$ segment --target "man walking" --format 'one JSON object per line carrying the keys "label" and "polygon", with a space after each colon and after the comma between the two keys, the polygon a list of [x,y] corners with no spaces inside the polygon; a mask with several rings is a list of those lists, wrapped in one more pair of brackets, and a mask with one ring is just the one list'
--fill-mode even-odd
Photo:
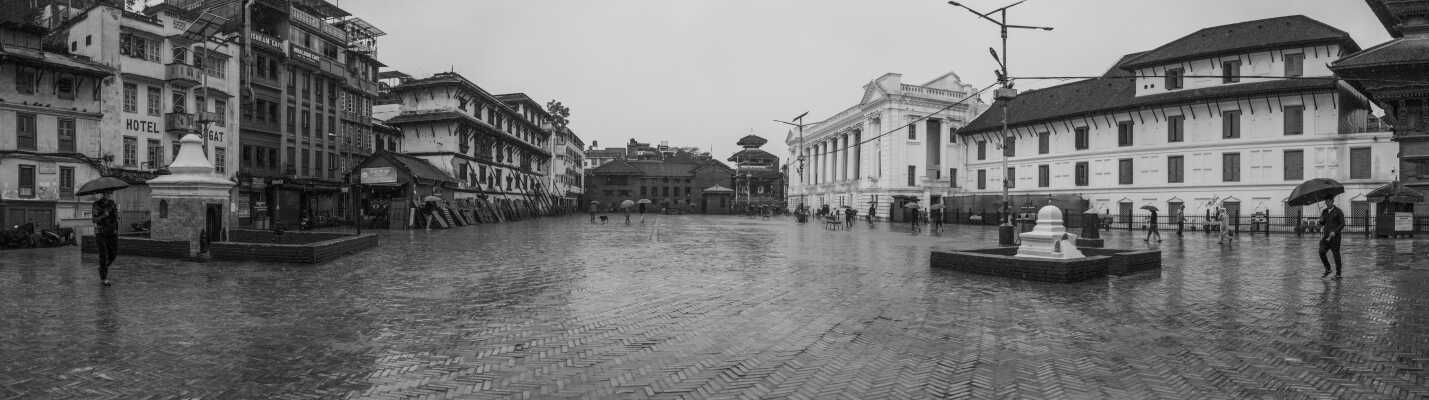
{"label": "man walking", "polygon": [[588,208],[589,218],[590,216],[590,223],[594,224],[596,222],[596,218],[598,209],[598,202],[591,202]]}
{"label": "man walking", "polygon": [[940,232],[943,224],[943,209],[939,208],[935,209],[931,209],[929,214],[931,226],[934,233]]}
{"label": "man walking", "polygon": [[1184,228],[1186,220],[1185,213],[1185,206],[1180,206],[1177,210],[1176,215],[1177,227],[1177,231],[1176,231],[1178,238],[1183,236]]}
{"label": "man walking", "polygon": [[874,223],[874,221],[876,210],[876,205],[870,205],[867,216],[866,215],[867,221],[871,227]]}
{"label": "man walking", "polygon": [[1144,239],[1145,242],[1150,242],[1149,239],[1154,235],[1157,239],[1157,243],[1162,241],[1159,231],[1157,210],[1153,209],[1149,209],[1150,213],[1147,224],[1148,230],[1145,238]]}
{"label": "man walking", "polygon": [[1323,227],[1318,254],[1325,269],[1322,278],[1329,276],[1331,269],[1330,263],[1326,256],[1326,252],[1333,252],[1335,264],[1335,279],[1340,279],[1342,275],[1341,242],[1341,232],[1345,225],[1343,212],[1335,205],[1333,196],[1325,199],[1325,209],[1321,212],[1320,223]]}
{"label": "man walking", "polygon": [[852,226],[856,217],[856,210],[851,207],[845,209],[845,229],[851,229]]}
{"label": "man walking", "polygon": [[1231,217],[1224,206],[1224,202],[1217,206],[1217,211],[1216,213],[1219,224],[1218,231],[1219,229],[1218,244],[1222,244],[1228,240],[1233,240],[1236,238],[1232,235],[1230,223]]}
{"label": "man walking", "polygon": [[110,286],[111,282],[107,279],[109,267],[117,256],[117,237],[118,227],[117,204],[110,199],[110,192],[101,192],[101,198],[92,203],[92,220],[95,225],[95,235],[99,256],[99,272],[103,286]]}

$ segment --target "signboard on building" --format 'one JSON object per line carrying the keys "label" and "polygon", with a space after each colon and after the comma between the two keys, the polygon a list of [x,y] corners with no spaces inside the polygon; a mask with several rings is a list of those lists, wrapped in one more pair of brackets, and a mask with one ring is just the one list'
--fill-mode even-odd
{"label": "signboard on building", "polygon": [[236,212],[238,218],[250,218],[250,204],[248,199],[244,197],[239,197],[236,206]]}
{"label": "signboard on building", "polygon": [[1397,232],[1412,232],[1414,228],[1414,220],[1412,212],[1397,212],[1394,216],[1394,230]]}
{"label": "signboard on building", "polygon": [[370,168],[362,168],[360,180],[361,184],[374,184],[397,183],[397,176],[392,167],[372,167]]}

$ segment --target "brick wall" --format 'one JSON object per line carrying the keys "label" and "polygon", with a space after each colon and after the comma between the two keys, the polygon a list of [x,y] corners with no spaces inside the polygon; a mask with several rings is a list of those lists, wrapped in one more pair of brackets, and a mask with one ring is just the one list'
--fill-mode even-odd
{"label": "brick wall", "polygon": [[1016,247],[996,248],[949,252],[933,252],[930,262],[932,268],[944,268],[978,274],[1009,277],[1035,281],[1069,283],[1102,277],[1108,274],[1122,274],[1160,268],[1160,251],[1154,250],[1137,251],[1100,249],[1080,249],[1087,257],[1082,259],[1066,260],[1034,259],[1012,257],[1018,252]]}
{"label": "brick wall", "polygon": [[[122,256],[139,256],[184,259],[191,258],[189,241],[170,241],[151,239],[142,235],[129,234],[120,236],[118,240],[118,254]],[[97,245],[95,241],[95,236],[81,236],[81,250],[85,253],[97,253]]]}
{"label": "brick wall", "polygon": [[[318,242],[299,244],[240,242],[220,242],[210,244],[210,256],[217,260],[250,261],[281,263],[301,263],[314,264],[323,263],[347,255],[378,247],[378,237],[369,233],[360,236],[339,234],[323,234],[326,235],[338,235],[338,238]],[[309,235],[316,235],[316,233],[305,233]]]}
{"label": "brick wall", "polygon": [[243,230],[236,229],[228,231],[228,241],[234,242],[290,244],[308,244],[348,237],[352,235],[341,233],[311,232],[293,232],[289,231],[279,235],[267,230]]}

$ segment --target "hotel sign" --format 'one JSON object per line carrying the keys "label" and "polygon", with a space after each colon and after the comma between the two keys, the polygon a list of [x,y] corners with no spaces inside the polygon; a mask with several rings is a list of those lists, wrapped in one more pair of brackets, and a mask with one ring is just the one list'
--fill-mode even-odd
{"label": "hotel sign", "polygon": [[397,176],[392,167],[375,167],[371,168],[361,168],[360,181],[363,184],[372,184],[397,183]]}
{"label": "hotel sign", "polygon": [[147,133],[161,133],[160,129],[160,125],[158,121],[154,121],[129,118],[125,118],[124,126],[126,130],[134,132]]}

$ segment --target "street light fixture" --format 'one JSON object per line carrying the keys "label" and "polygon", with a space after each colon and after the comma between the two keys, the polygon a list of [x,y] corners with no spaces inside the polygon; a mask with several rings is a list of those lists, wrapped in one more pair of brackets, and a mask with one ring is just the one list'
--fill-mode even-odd
{"label": "street light fixture", "polygon": [[[1017,95],[1008,71],[1007,42],[1009,28],[1051,31],[1052,27],[1017,25],[1007,25],[1007,10],[1026,1],[1021,0],[1005,6],[988,12],[980,12],[956,1],[948,1],[948,4],[962,8],[1000,27],[1002,51],[1000,55],[996,50],[989,48],[991,55],[997,61],[1000,71],[995,71],[998,81],[1002,87],[995,91],[995,100],[1002,102],[1002,127],[1001,131],[1002,141],[1001,147],[1003,155],[1002,159],[1003,185],[1002,198],[1003,214],[1005,218],[999,228],[999,242],[1003,245],[1014,245],[1014,230],[1012,224],[1012,215],[1010,211],[1009,189],[1011,184],[1008,179],[1008,157],[1006,149],[1008,121],[1008,105]],[[997,19],[992,18],[992,14],[997,14]]]}

